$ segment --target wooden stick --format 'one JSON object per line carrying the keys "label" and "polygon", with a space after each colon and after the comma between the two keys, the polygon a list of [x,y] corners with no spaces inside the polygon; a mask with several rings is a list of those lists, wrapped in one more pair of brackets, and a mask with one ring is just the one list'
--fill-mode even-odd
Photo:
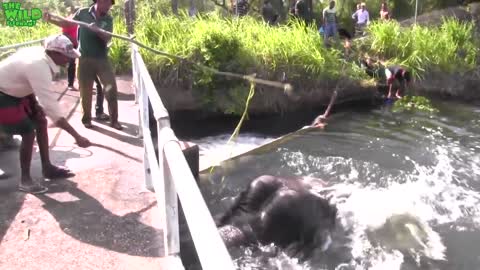
{"label": "wooden stick", "polygon": [[76,24],[82,27],[85,27],[93,31],[97,31],[110,36],[133,43],[141,47],[157,54],[184,61],[191,64],[196,65],[215,74],[247,80],[254,83],[259,84],[267,85],[273,87],[282,89],[286,92],[291,92],[293,89],[292,85],[288,83],[282,83],[277,81],[273,81],[262,79],[256,78],[255,76],[221,71],[215,69],[189,60],[183,57],[177,55],[171,54],[161,51],[155,49],[145,45],[135,40],[134,41],[134,36],[128,37],[112,33],[99,28],[93,29],[89,24],[79,21],[64,18],[58,15],[50,14],[50,16],[59,20],[68,22]]}

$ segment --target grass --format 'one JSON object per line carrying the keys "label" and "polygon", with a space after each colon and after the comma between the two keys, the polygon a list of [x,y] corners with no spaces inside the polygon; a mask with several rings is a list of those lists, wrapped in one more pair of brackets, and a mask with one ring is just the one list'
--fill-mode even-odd
{"label": "grass", "polygon": [[[288,25],[276,27],[269,27],[261,21],[248,17],[240,19],[232,18],[223,18],[216,13],[212,13],[200,16],[195,19],[184,16],[173,17],[158,13],[152,16],[151,12],[144,12],[139,19],[142,23],[142,28],[137,27],[136,38],[141,42],[156,49],[181,56],[188,59],[217,69],[245,74],[255,73],[262,78],[278,81],[282,79],[283,73],[287,74],[289,80],[296,88],[312,90],[319,89],[325,80],[336,80],[342,77],[360,78],[362,74],[351,64],[341,60],[341,51],[333,49],[328,50],[323,46],[323,41],[315,27],[307,27],[301,23],[293,21]],[[249,86],[239,81],[222,78],[186,66],[180,61],[173,60],[144,51],[144,60],[152,74],[155,81],[166,86],[179,82],[190,82],[206,107],[215,109],[215,101],[219,95],[237,96],[236,91],[247,92]]]}
{"label": "grass", "polygon": [[[365,74],[357,68],[356,64],[343,61],[340,45],[333,49],[326,49],[315,26],[307,26],[297,21],[291,21],[284,25],[271,27],[254,18],[248,17],[240,19],[222,16],[219,12],[205,13],[194,18],[185,15],[171,16],[161,12],[152,12],[153,1],[137,10],[136,39],[149,46],[220,70],[248,74],[256,73],[258,77],[278,81],[286,74],[289,82],[297,89],[308,91],[317,91],[325,87],[325,81],[340,80],[347,78],[354,80],[365,78]],[[388,63],[400,64],[409,68],[416,77],[420,78],[428,72],[440,71],[449,73],[465,71],[477,65],[478,43],[473,37],[474,27],[473,23],[461,23],[455,20],[448,19],[439,27],[432,28],[416,26],[409,28],[402,28],[395,21],[383,22],[373,22],[368,28],[370,35],[360,43],[353,43],[356,49],[382,59]],[[171,59],[143,50],[142,54],[152,77],[157,86],[191,89],[204,107],[213,110],[222,110],[227,113],[241,113],[249,86],[246,82],[213,75],[181,61]],[[0,46],[41,38],[61,31],[59,27],[49,24],[40,23],[34,28],[0,28]],[[129,72],[131,67],[128,44],[121,40],[113,39],[110,49],[110,57],[117,73]],[[126,29],[120,8],[117,4],[114,11],[114,32],[118,34],[126,34]]]}
{"label": "grass", "polygon": [[439,71],[449,73],[466,71],[473,68],[477,65],[476,61],[478,53],[478,43],[474,38],[474,23],[462,23],[453,19],[445,19],[443,24],[437,27],[428,27],[416,26],[408,28],[401,28],[399,24],[395,21],[385,22],[374,22],[369,27],[370,37],[365,41],[369,48],[369,53],[385,60],[390,63],[400,64],[409,68],[417,78],[423,77],[426,73]]}

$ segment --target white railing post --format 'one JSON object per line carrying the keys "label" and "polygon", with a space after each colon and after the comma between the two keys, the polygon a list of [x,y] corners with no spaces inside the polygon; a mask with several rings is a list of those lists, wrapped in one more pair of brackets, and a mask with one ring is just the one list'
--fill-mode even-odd
{"label": "white railing post", "polygon": [[176,137],[170,127],[169,127],[168,119],[161,119],[157,121],[158,133],[158,151],[160,171],[163,175],[163,182],[165,189],[165,203],[167,219],[167,227],[165,228],[167,231],[167,247],[164,247],[168,256],[174,256],[180,253],[179,223],[178,208],[178,200],[177,193],[174,182],[171,175],[169,166],[165,157],[163,149],[166,143],[173,141],[176,141]]}

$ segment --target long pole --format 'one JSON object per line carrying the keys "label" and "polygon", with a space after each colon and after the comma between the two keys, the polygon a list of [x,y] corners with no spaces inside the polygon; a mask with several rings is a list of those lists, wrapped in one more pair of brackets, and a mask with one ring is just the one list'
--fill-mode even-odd
{"label": "long pole", "polygon": [[416,3],[415,6],[415,10],[414,23],[416,26],[417,20],[418,5],[418,0],[416,0],[415,3]]}
{"label": "long pole", "polygon": [[[205,70],[207,70],[215,74],[224,76],[237,78],[246,80],[254,83],[266,85],[277,88],[283,89],[285,93],[290,94],[293,90],[293,86],[288,83],[284,83],[256,78],[255,75],[247,75],[230,72],[226,72],[217,70],[201,64],[189,60],[183,57],[177,55],[171,54],[161,51],[155,49],[147,46],[135,40],[134,41],[134,36],[128,37],[116,34],[106,31],[102,29],[96,29],[100,32],[113,37],[136,44],[138,46],[158,54],[183,61],[197,66]],[[50,16],[60,20],[76,24],[82,27],[85,27],[93,31],[91,26],[84,22],[78,21],[71,19],[67,19],[57,15],[50,14]],[[0,51],[4,49],[4,47],[0,47]],[[10,46],[6,47],[9,48]]]}

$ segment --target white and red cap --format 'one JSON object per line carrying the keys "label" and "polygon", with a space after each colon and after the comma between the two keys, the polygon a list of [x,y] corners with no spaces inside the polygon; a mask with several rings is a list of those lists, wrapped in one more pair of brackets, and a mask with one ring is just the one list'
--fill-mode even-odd
{"label": "white and red cap", "polygon": [[73,44],[68,37],[62,34],[58,35],[56,35],[50,36],[46,38],[44,44],[45,50],[50,51],[55,51],[60,53],[70,58],[79,58],[81,55],[79,51],[75,49],[74,48]]}

